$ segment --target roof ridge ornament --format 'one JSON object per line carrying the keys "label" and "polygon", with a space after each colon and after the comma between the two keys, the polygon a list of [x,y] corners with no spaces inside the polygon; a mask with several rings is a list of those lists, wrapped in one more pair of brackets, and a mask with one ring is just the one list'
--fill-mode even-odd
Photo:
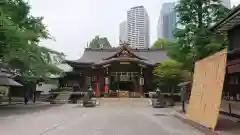
{"label": "roof ridge ornament", "polygon": [[130,46],[130,44],[128,42],[124,41],[122,42],[120,39],[120,44],[118,45],[123,46]]}

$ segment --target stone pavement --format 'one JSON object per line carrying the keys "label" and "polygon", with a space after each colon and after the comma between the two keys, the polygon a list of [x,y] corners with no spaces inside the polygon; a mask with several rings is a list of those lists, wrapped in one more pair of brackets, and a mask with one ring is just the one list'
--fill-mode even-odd
{"label": "stone pavement", "polygon": [[57,105],[44,102],[40,102],[34,103],[31,102],[26,105],[23,103],[17,103],[5,104],[1,104],[0,107],[0,118],[8,117],[18,115],[30,114],[31,113],[42,111],[49,109],[53,107],[61,106],[62,105]]}
{"label": "stone pavement", "polygon": [[3,135],[205,135],[194,128],[188,125],[176,118],[172,115],[175,110],[172,108],[155,109],[148,105],[148,100],[130,100],[126,99],[122,100],[100,100],[101,105],[94,108],[84,108],[78,105],[65,104],[60,106],[46,109],[42,111],[38,111],[31,113],[25,113],[22,115],[12,115],[9,117],[0,117],[0,134]]}

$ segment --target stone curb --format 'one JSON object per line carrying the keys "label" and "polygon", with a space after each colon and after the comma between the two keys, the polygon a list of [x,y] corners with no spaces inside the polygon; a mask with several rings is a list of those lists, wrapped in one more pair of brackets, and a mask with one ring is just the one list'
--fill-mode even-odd
{"label": "stone curb", "polygon": [[206,135],[221,135],[217,133],[201,125],[197,123],[182,117],[180,113],[181,112],[176,111],[177,114],[174,114],[173,116],[178,119],[194,128],[203,133]]}
{"label": "stone curb", "polygon": [[0,104],[0,106],[10,106],[14,105],[25,104],[23,103],[2,103],[4,104]]}

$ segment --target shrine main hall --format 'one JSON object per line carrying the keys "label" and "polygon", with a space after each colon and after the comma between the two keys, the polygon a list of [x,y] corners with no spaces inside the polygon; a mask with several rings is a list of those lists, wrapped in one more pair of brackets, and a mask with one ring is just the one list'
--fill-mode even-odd
{"label": "shrine main hall", "polygon": [[65,61],[74,69],[70,72],[66,72],[64,77],[59,80],[61,84],[65,87],[72,87],[74,92],[80,91],[81,92],[85,92],[90,88],[99,96],[103,94],[107,94],[108,96],[127,97],[143,97],[147,93],[152,90],[153,71],[157,64],[159,64],[169,59],[167,55],[165,50],[161,49],[152,48],[142,49],[138,49],[132,48],[127,44],[123,44],[118,47],[112,48],[97,48],[99,49],[86,48],[81,58],[77,60],[71,61]]}

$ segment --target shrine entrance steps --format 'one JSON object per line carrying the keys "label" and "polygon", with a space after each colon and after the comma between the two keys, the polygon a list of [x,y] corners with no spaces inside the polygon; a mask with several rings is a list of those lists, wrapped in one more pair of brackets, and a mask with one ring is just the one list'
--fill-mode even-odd
{"label": "shrine entrance steps", "polygon": [[70,99],[71,93],[69,92],[59,92],[59,93],[56,98],[51,101],[52,104],[64,104],[69,102],[69,97]]}
{"label": "shrine entrance steps", "polygon": [[149,101],[149,99],[147,98],[101,98],[100,101],[100,106],[111,107],[134,107],[132,106],[137,107],[146,107],[150,106]]}

